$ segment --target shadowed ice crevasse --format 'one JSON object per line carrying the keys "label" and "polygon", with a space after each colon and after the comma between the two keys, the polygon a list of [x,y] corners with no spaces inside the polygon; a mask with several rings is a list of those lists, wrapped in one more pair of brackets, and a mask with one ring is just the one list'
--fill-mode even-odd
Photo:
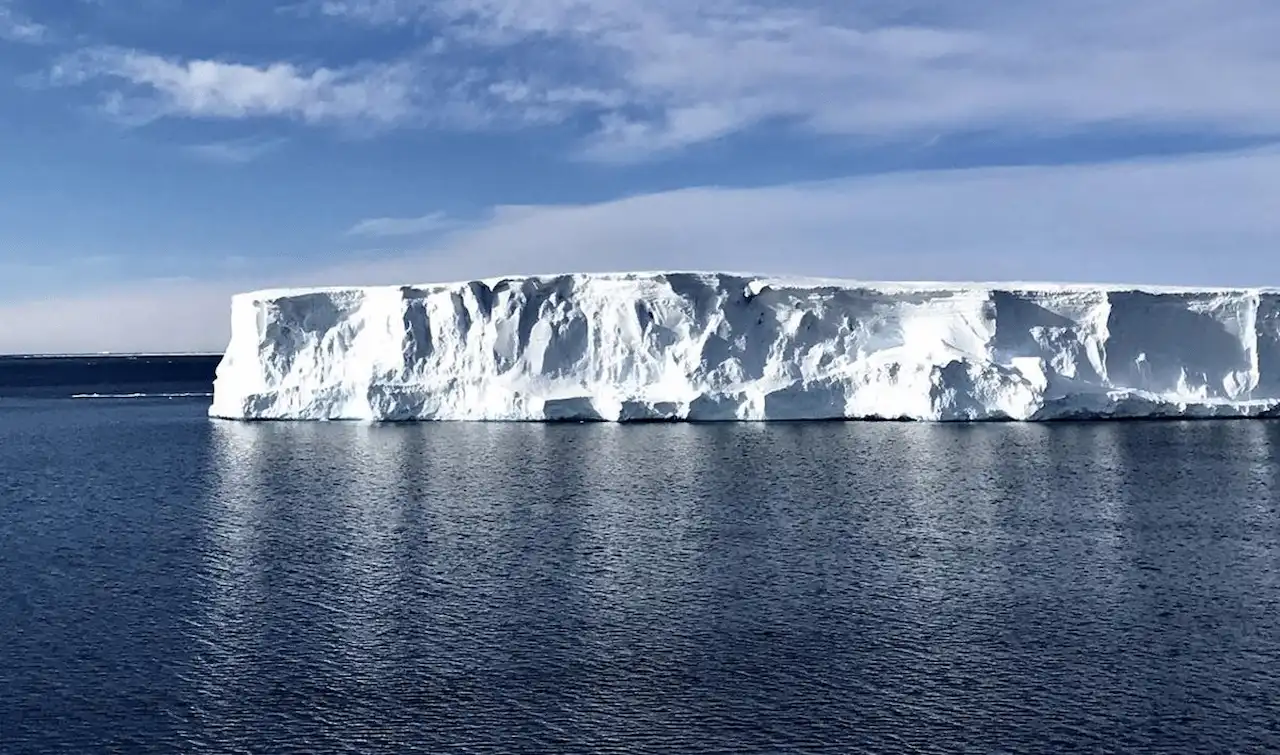
{"label": "shadowed ice crevasse", "polygon": [[683,272],[537,276],[430,285],[260,291],[233,296],[231,340],[217,372],[210,416],[239,419],[468,420],[787,420],[851,418],[943,421],[1176,416],[1280,416],[1280,290],[1208,289],[1042,284],[888,283]]}

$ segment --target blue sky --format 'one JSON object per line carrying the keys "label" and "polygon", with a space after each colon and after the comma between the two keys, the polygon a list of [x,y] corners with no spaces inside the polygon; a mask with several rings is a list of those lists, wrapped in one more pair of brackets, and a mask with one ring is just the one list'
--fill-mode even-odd
{"label": "blue sky", "polygon": [[219,350],[226,340],[226,297],[234,291],[277,285],[408,282],[567,270],[714,268],[883,279],[1112,281],[1217,285],[1280,285],[1280,44],[1280,5],[1272,0],[845,0],[175,0],[0,0],[0,351]]}

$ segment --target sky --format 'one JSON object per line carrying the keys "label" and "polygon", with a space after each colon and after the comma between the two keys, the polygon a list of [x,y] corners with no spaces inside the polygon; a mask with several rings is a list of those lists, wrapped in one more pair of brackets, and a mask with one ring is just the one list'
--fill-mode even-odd
{"label": "sky", "polygon": [[219,351],[226,345],[229,295],[262,287],[416,283],[532,273],[672,269],[836,276],[866,280],[1055,281],[1280,287],[1280,3],[1269,0],[393,0],[0,0],[0,353]]}

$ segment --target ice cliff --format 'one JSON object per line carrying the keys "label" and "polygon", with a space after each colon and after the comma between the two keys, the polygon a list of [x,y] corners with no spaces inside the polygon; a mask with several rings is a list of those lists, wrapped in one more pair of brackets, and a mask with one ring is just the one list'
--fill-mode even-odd
{"label": "ice cliff", "polygon": [[212,417],[255,419],[474,420],[773,420],[855,418],[949,420],[1280,415],[1280,290],[1151,288],[1016,284],[893,284],[703,273],[638,273],[511,278],[422,286],[266,291],[236,295],[232,302],[232,335],[215,381]]}

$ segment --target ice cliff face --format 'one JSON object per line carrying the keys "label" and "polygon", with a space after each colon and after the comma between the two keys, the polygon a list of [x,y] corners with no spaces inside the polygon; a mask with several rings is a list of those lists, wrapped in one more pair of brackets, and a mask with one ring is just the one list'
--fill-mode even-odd
{"label": "ice cliff face", "polygon": [[1037,285],[882,284],[845,281],[782,280],[729,274],[655,273],[534,277],[421,286],[268,291],[238,295],[232,301],[232,337],[217,374],[211,416],[254,419],[477,420],[771,420],[857,418],[936,420],[1037,420],[1072,417],[1280,415],[1280,290],[1150,289]]}

